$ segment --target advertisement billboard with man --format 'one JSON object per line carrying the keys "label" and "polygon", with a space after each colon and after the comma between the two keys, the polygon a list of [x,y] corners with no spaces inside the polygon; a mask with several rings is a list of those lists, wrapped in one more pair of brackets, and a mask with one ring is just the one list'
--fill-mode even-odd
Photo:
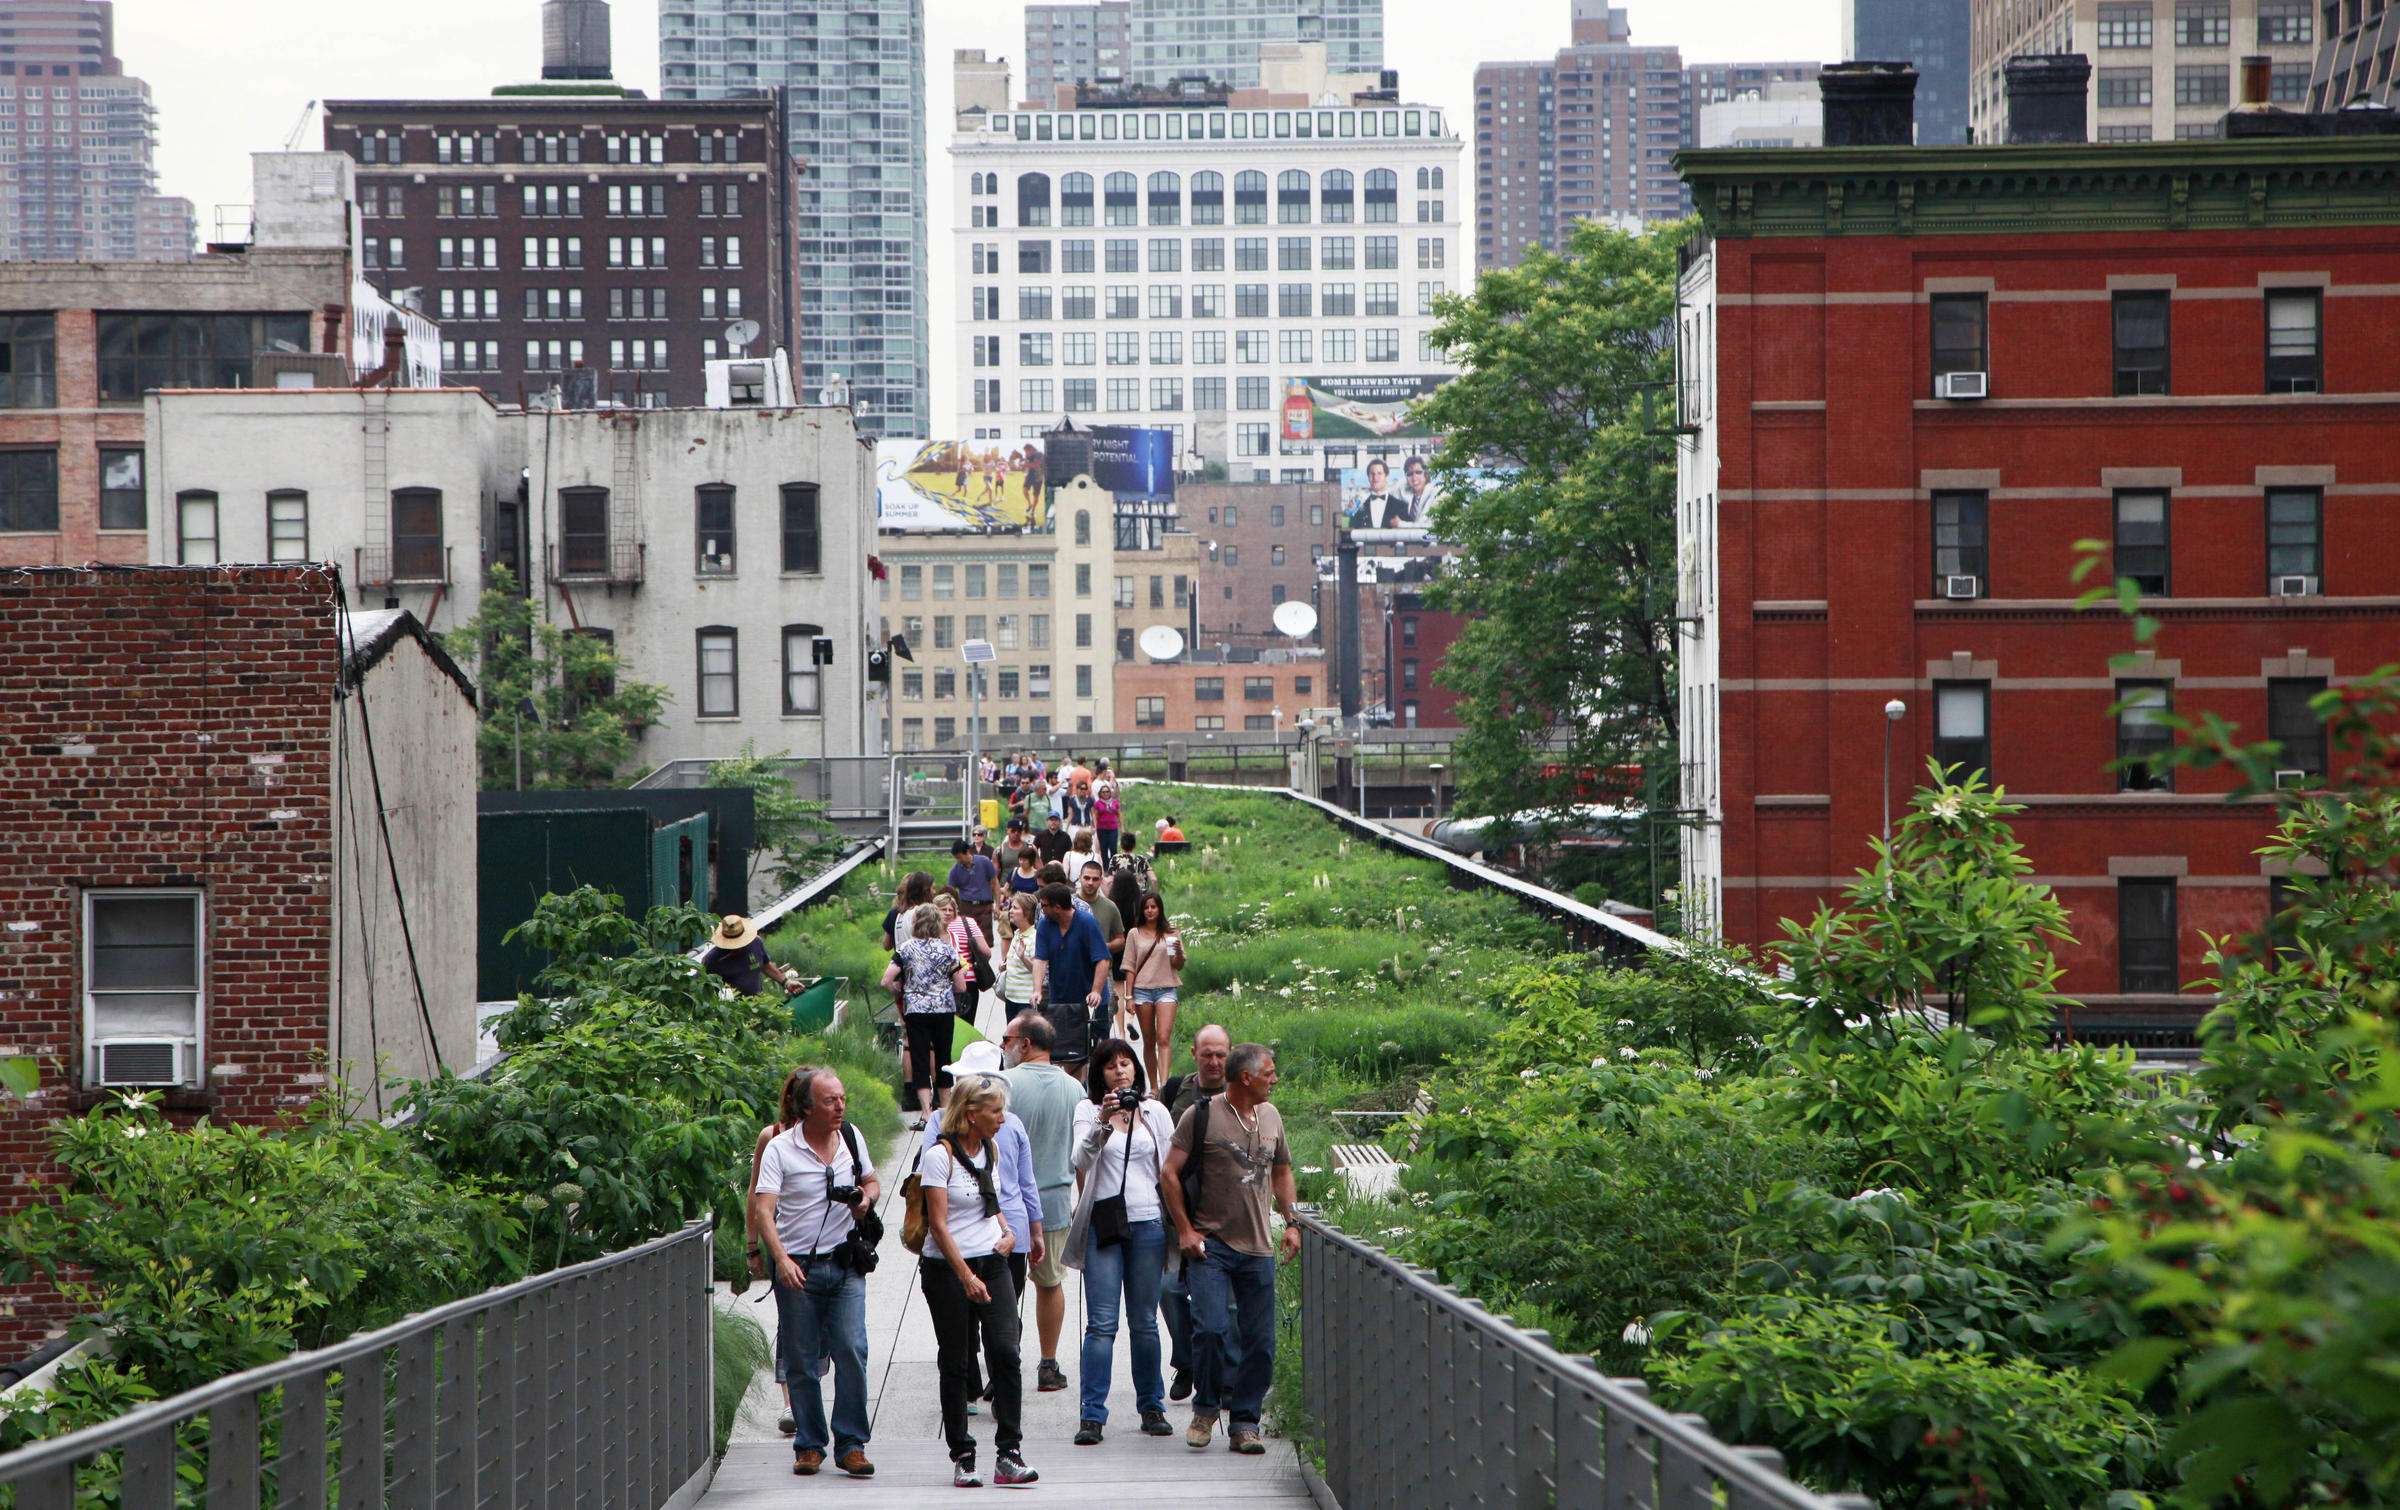
{"label": "advertisement billboard with man", "polygon": [[1047,523],[1046,466],[1043,450],[1036,442],[971,442],[887,439],[876,442],[878,528],[885,530],[1004,531],[1038,530]]}

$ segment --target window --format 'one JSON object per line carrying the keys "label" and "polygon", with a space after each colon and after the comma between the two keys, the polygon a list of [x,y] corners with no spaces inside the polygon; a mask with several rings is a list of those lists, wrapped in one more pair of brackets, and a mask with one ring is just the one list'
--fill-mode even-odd
{"label": "window", "polygon": [[1367,174],[1365,182],[1365,209],[1364,220],[1369,223],[1391,223],[1397,220],[1398,179],[1396,173],[1387,169],[1375,169]]}
{"label": "window", "polygon": [[2154,491],[2128,492],[2116,494],[2114,570],[2117,577],[2130,578],[2143,593],[2163,596],[2171,591],[2169,506],[2167,493]]}
{"label": "window", "polygon": [[144,451],[137,448],[104,448],[100,452],[101,490],[99,528],[104,529],[141,529],[146,527],[147,519]]}
{"label": "window", "polygon": [[2268,681],[2268,734],[2281,748],[2276,768],[2299,771],[2311,777],[2324,777],[2327,769],[2327,753],[2323,725],[2311,701],[2326,690],[2327,684],[2324,678],[2276,678]]}
{"label": "window", "polygon": [[276,490],[268,493],[265,499],[268,547],[267,560],[277,563],[309,561],[308,497],[303,490]]}
{"label": "window", "polygon": [[1961,774],[1990,773],[1989,707],[1988,683],[1937,682],[1934,687],[1935,717],[1933,756],[1945,766],[1958,766]]}
{"label": "window", "polygon": [[442,494],[437,489],[411,488],[394,490],[391,496],[393,541],[391,580],[398,582],[447,582],[446,557],[443,545]]}
{"label": "window", "polygon": [[1245,701],[1273,701],[1275,697],[1274,682],[1272,676],[1252,676],[1243,678],[1244,695]]}
{"label": "window", "polygon": [[1051,209],[1051,181],[1046,174],[1030,172],[1020,175],[1018,182],[1018,224],[1022,227],[1043,227],[1050,225]]}
{"label": "window", "polygon": [[2314,12],[2310,0],[2261,0],[2258,10],[2258,42],[2260,46],[2309,44],[2314,42]]}
{"label": "window", "polygon": [[1243,171],[1234,176],[1235,224],[1264,224],[1266,219],[1266,179],[1263,172]]}
{"label": "window", "polygon": [[1938,397],[1941,377],[1954,372],[1988,372],[1988,304],[1984,294],[1944,294],[1931,296],[1932,368]]}
{"label": "window", "polygon": [[2321,325],[2321,292],[2310,289],[2270,291],[2266,298],[2266,392],[2271,393],[2312,393],[2320,391],[2322,378]]}
{"label": "window", "polygon": [[1277,190],[1277,219],[1280,224],[1307,224],[1311,218],[1311,176],[1303,170],[1284,170],[1278,177]]}
{"label": "window", "polygon": [[221,559],[219,542],[218,497],[213,491],[187,490],[177,494],[178,544],[177,562],[189,565],[216,564]]}
{"label": "window", "polygon": [[1171,226],[1181,222],[1181,180],[1179,175],[1170,171],[1159,171],[1151,174],[1148,180],[1147,193],[1149,223],[1158,226]]}
{"label": "window", "polygon": [[785,573],[816,574],[821,572],[820,494],[818,485],[809,483],[786,483],[781,488],[782,546],[782,569]]}
{"label": "window", "polygon": [[696,573],[702,575],[731,575],[735,569],[735,489],[726,485],[703,485],[695,490],[695,515]]}
{"label": "window", "polygon": [[2152,102],[2153,74],[2148,66],[2126,68],[2102,68],[2098,70],[2097,103],[2103,108],[2133,107],[2148,108]]}
{"label": "window", "polygon": [[1160,696],[1142,696],[1135,699],[1136,727],[1163,727],[1165,723],[1165,699]]}
{"label": "window", "polygon": [[728,718],[738,716],[738,682],[736,670],[737,633],[732,627],[710,626],[696,630],[698,686],[698,717]]}
{"label": "window", "polygon": [[47,313],[0,316],[0,408],[49,408],[55,404],[54,347],[54,315]]}
{"label": "window", "polygon": [[1352,221],[1355,201],[1354,178],[1348,170],[1334,169],[1323,174],[1320,180],[1321,220],[1333,224],[1345,224]]}
{"label": "window", "polygon": [[2322,592],[2323,545],[2321,492],[2313,489],[2270,489],[2266,496],[2268,592],[2279,593],[2284,577],[2308,578],[2307,593]]}
{"label": "window", "polygon": [[783,630],[783,713],[787,716],[813,715],[822,712],[822,668],[817,659],[817,645],[822,633],[821,627],[813,624],[786,625]]}
{"label": "window", "polygon": [[565,575],[605,575],[609,566],[609,489],[598,487],[564,488],[560,494],[561,524],[561,569]]}
{"label": "window", "polygon": [[1225,682],[1222,676],[1194,678],[1194,696],[1196,701],[1211,702],[1220,702],[1224,700],[1225,692]]}
{"label": "window", "polygon": [[2231,20],[2228,0],[2177,0],[2174,17],[2175,39],[2177,47],[2224,47],[2231,43]]}
{"label": "window", "polygon": [[1988,499],[1983,492],[1936,492],[1933,497],[1934,576],[1933,592],[1948,597],[1951,577],[1974,577],[1974,598],[1989,594],[1987,517]]}
{"label": "window", "polygon": [[103,312],[97,318],[101,397],[104,401],[137,402],[147,390],[163,388],[243,388],[252,386],[252,364],[255,354],[268,351],[308,352],[310,319],[306,314],[144,314]]}
{"label": "window", "polygon": [[1104,181],[1104,217],[1106,225],[1127,226],[1138,224],[1137,181],[1131,173],[1118,172],[1107,175]]}
{"label": "window", "polygon": [[2120,396],[2170,393],[2169,348],[2170,295],[2163,290],[2117,292],[2112,299],[2115,393]]}
{"label": "window", "polygon": [[1067,226],[1089,226],[1093,224],[1093,180],[1089,174],[1071,173],[1060,179],[1060,224]]}
{"label": "window", "polygon": [[[120,1039],[198,1039],[203,1018],[206,947],[204,900],[199,890],[98,890],[85,893],[85,1003],[87,1040],[96,1045]],[[156,1077],[163,1082],[170,1078],[170,1066],[162,1063]]]}
{"label": "window", "polygon": [[[1088,511],[1078,510],[1074,516],[1073,528],[1074,542],[1076,546],[1088,546],[1091,542],[1091,519]],[[1079,590],[1088,592],[1088,577],[1079,578]],[[1079,572],[1088,573],[1088,565],[1079,566]]]}
{"label": "window", "polygon": [[1201,171],[1191,177],[1191,223],[1195,225],[1215,225],[1223,223],[1224,183],[1222,175],[1213,171]]}
{"label": "window", "polygon": [[2170,791],[2173,785],[2171,768],[2156,762],[2173,747],[2172,731],[2165,720],[2172,708],[2171,684],[2163,681],[2122,681],[2117,684],[2117,753],[2119,791]]}
{"label": "window", "polygon": [[2126,994],[2163,994],[2178,990],[2176,890],[2172,878],[2123,878],[2118,881],[2119,989]]}
{"label": "window", "polygon": [[2138,3],[2103,3],[2098,10],[2098,46],[2103,49],[2146,48],[2152,45],[2152,12],[2149,0],[2138,0]]}
{"label": "window", "polygon": [[1081,698],[1089,698],[1094,696],[1094,680],[1093,667],[1087,663],[1078,663],[1074,669],[1074,696]]}
{"label": "window", "polygon": [[1075,630],[1074,647],[1086,650],[1092,646],[1093,616],[1088,613],[1080,613],[1075,616]]}
{"label": "window", "polygon": [[[1030,563],[1025,566],[1026,580],[1026,594],[1029,598],[1045,599],[1051,596],[1050,567],[1047,563]],[[1037,632],[1034,648],[1042,648],[1045,642],[1041,637],[1047,634],[1047,616],[1036,616],[1035,622],[1042,627]]]}
{"label": "window", "polygon": [[[2175,98],[2177,106],[2223,106],[2230,100],[2230,73],[2226,64],[2219,62],[2202,64],[2178,64],[2175,73]],[[2213,123],[2206,133],[2210,138],[2221,134]]]}

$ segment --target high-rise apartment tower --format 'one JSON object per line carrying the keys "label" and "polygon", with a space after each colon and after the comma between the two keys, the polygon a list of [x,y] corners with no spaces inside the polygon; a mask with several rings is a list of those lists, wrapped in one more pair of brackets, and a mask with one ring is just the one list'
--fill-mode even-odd
{"label": "high-rise apartment tower", "polygon": [[924,0],[660,0],[661,93],[669,100],[715,99],[780,89],[788,96],[788,141],[797,171],[800,386],[811,399],[838,381],[847,388],[861,430],[874,435],[921,436],[929,431]]}
{"label": "high-rise apartment tower", "polygon": [[1259,48],[1267,43],[1320,42],[1326,46],[1326,67],[1334,74],[1372,73],[1383,68],[1383,0],[1132,0],[1130,14],[1131,66],[1129,82],[1160,87],[1178,78],[1202,75],[1217,83],[1240,88],[1260,85]]}
{"label": "high-rise apartment tower", "polygon": [[109,0],[0,0],[0,155],[16,165],[0,185],[0,260],[187,260],[192,251],[190,202],[156,195],[154,110],[147,82],[126,74],[113,46],[113,7]]}
{"label": "high-rise apartment tower", "polygon": [[1026,9],[1025,92],[1028,101],[1052,102],[1059,86],[1124,80],[1130,72],[1131,0],[1095,0],[1091,3],[1028,5]]}

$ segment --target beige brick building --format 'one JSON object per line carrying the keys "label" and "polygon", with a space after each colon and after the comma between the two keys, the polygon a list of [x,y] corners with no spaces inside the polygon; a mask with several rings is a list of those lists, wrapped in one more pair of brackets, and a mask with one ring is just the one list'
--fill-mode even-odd
{"label": "beige brick building", "polygon": [[2216,137],[2222,133],[2222,117],[2239,98],[2239,59],[2254,52],[2273,58],[2272,100],[2291,108],[2304,108],[2318,41],[2317,0],[1971,0],[1969,128],[1976,143],[2005,141],[2007,108],[2003,69],[2008,57],[2029,54],[2081,54],[2093,64],[2088,116],[2096,142],[2130,142]]}

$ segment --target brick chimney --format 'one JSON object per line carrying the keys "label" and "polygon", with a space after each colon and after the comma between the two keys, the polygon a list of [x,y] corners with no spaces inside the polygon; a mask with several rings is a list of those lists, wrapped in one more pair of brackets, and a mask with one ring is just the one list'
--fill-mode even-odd
{"label": "brick chimney", "polygon": [[1825,147],[1908,146],[1914,143],[1913,98],[1919,76],[1912,64],[1904,61],[1853,61],[1826,65],[1819,74]]}
{"label": "brick chimney", "polygon": [[2089,141],[2087,93],[2091,75],[2091,64],[2080,54],[2024,55],[2008,58],[2003,66],[2008,113],[2006,136],[2007,144],[2080,143]]}

